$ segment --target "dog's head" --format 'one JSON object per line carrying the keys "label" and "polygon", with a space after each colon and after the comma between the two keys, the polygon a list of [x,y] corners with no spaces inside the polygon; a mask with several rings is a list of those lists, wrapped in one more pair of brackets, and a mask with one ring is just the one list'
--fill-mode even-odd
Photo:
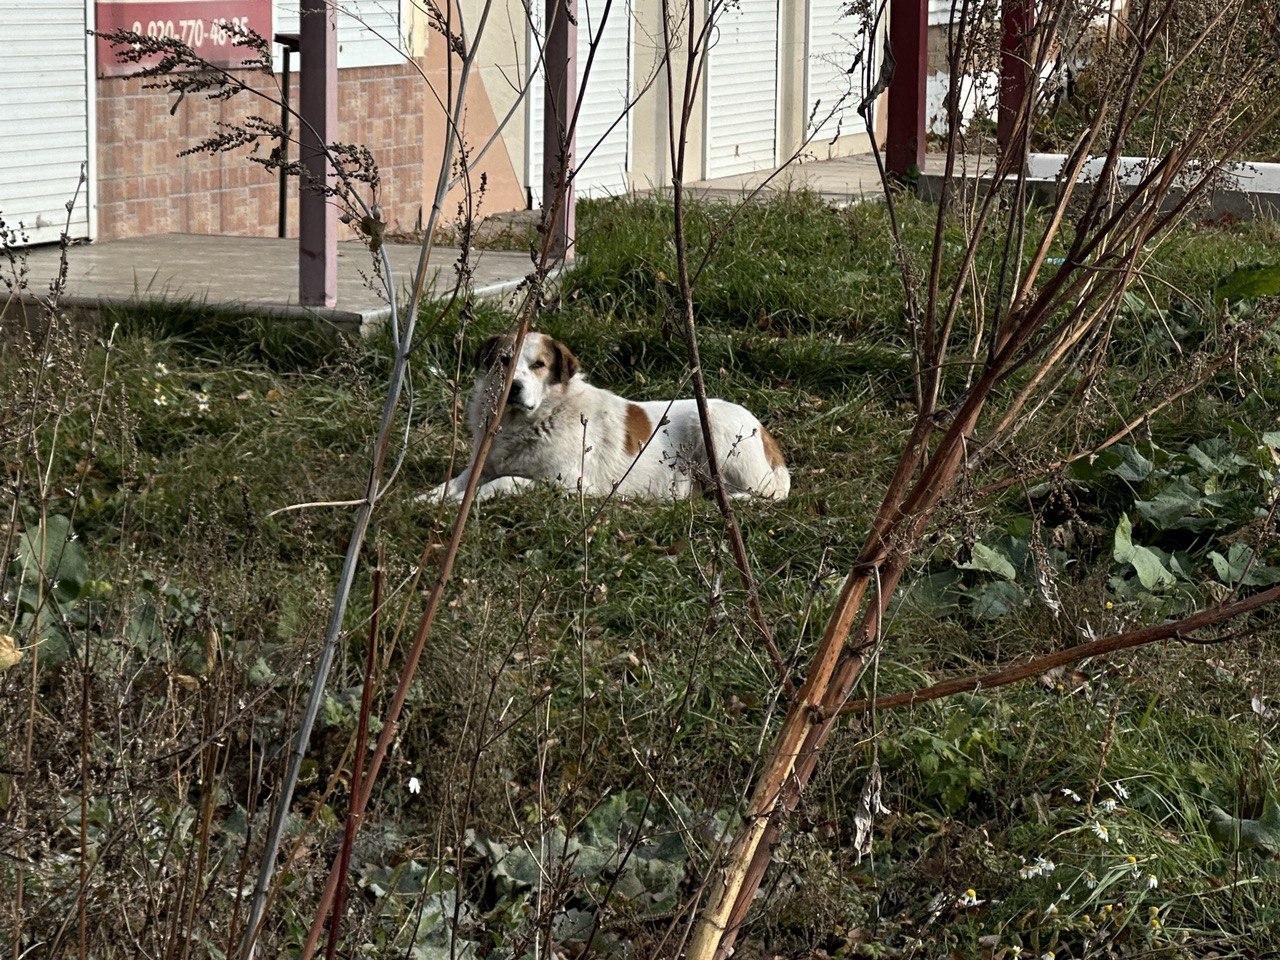
{"label": "dog's head", "polygon": [[578,371],[578,361],[568,347],[551,337],[535,332],[528,332],[518,357],[514,353],[515,338],[508,335],[492,336],[485,341],[476,357],[477,376],[484,380],[486,388],[496,396],[511,365],[515,366],[507,406],[507,410],[529,414],[537,410],[554,390],[570,383]]}

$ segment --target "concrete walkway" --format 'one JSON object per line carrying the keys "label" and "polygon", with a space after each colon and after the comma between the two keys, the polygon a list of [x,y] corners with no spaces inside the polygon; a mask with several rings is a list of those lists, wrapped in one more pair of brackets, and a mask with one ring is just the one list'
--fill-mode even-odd
{"label": "concrete walkway", "polygon": [[854,203],[876,198],[881,190],[880,177],[873,157],[869,153],[823,160],[798,161],[778,171],[768,170],[698,181],[689,185],[689,192],[706,199],[740,200],[759,188],[762,195],[802,190],[813,192],[829,203],[839,204]]}
{"label": "concrete walkway", "polygon": [[[261,313],[326,320],[344,328],[358,330],[388,318],[391,310],[379,294],[381,282],[373,278],[371,256],[365,246],[351,241],[339,244],[337,307],[330,309],[304,307],[297,304],[297,240],[288,239],[178,234],[166,234],[73,245],[68,254],[68,283],[61,301],[65,306],[93,310],[101,306],[167,300],[200,302],[212,308],[242,309]],[[478,296],[497,296],[516,287],[532,269],[527,253],[479,250],[474,257],[474,283]],[[29,290],[44,294],[60,266],[57,246],[40,246],[28,251]],[[388,244],[387,249],[397,284],[406,291],[419,257],[417,245]],[[450,288],[457,249],[435,248],[429,265],[441,291]]]}
{"label": "concrete walkway", "polygon": [[[804,190],[814,193],[827,202],[837,206],[882,198],[883,190],[879,171],[873,155],[867,153],[831,159],[796,161],[787,167],[694,182],[688,189],[704,199],[740,200],[759,188],[761,196],[791,191]],[[987,169],[991,163],[990,157],[979,159],[962,157],[957,161],[956,175],[970,175]],[[928,154],[922,179],[941,174],[945,167],[945,154]]]}

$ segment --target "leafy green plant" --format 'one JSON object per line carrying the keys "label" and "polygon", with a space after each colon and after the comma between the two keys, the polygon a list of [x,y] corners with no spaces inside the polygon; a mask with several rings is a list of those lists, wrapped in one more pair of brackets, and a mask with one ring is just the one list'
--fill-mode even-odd
{"label": "leafy green plant", "polygon": [[1007,708],[999,704],[989,706],[976,698],[963,698],[969,709],[962,708],[951,712],[940,727],[914,725],[883,744],[881,756],[887,770],[895,770],[908,763],[919,780],[922,794],[933,802],[942,813],[953,816],[970,804],[982,802],[990,783],[989,776],[993,763],[1000,765],[1017,756],[1020,749],[1018,742],[1006,734],[1010,718]]}
{"label": "leafy green plant", "polygon": [[485,858],[498,885],[500,901],[507,901],[504,912],[510,912],[511,902],[523,903],[542,882],[569,884],[569,912],[556,936],[562,943],[582,943],[595,925],[596,906],[612,895],[614,905],[640,920],[667,917],[677,906],[689,852],[680,822],[693,822],[692,811],[681,802],[673,813],[660,814],[641,793],[619,792],[600,803],[571,835],[555,826],[531,842],[509,844],[488,840],[473,840],[473,848]]}
{"label": "leafy green plant", "polygon": [[[18,591],[16,633],[32,638],[39,648],[39,662],[51,668],[63,663],[76,648],[78,638],[96,636],[104,608],[114,603],[115,585],[106,579],[93,579],[88,555],[67,516],[51,514],[43,524],[32,520],[19,536],[10,569]],[[172,664],[182,675],[203,673],[207,668],[207,638],[196,630],[207,614],[202,599],[195,593],[143,571],[130,599],[121,601],[127,605],[120,635],[137,661]]]}
{"label": "leafy green plant", "polygon": [[11,563],[11,574],[18,585],[16,632],[33,638],[38,645],[41,660],[51,664],[60,663],[68,657],[73,649],[71,634],[87,626],[89,616],[87,601],[101,597],[110,592],[110,583],[90,579],[88,562],[84,549],[73,534],[69,517],[52,514],[44,523],[30,522],[18,537],[16,553]]}

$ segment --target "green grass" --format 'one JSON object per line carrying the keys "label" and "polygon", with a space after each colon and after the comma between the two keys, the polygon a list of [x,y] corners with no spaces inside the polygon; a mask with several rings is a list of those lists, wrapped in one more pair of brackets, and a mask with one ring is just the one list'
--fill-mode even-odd
{"label": "green grass", "polygon": [[[1231,646],[1152,648],[1088,667],[1082,685],[1032,684],[877,717],[872,727],[850,723],[837,737],[783,848],[744,955],[978,957],[1018,941],[1031,956],[1262,956],[1280,937],[1280,877],[1267,857],[1223,849],[1205,830],[1209,806],[1256,818],[1277,765],[1270,724],[1249,702],[1276,710],[1273,626]],[[226,723],[229,751],[213,818],[214,845],[232,871],[246,823],[262,824],[253,765],[295,714],[351,523],[349,509],[323,506],[270,515],[284,506],[358,496],[387,368],[385,345],[342,343],[250,318],[214,317],[184,308],[119,316],[109,363],[100,347],[69,346],[56,362],[78,372],[61,417],[36,417],[52,462],[49,513],[72,516],[92,576],[114,584],[114,600],[89,607],[102,716],[100,844],[124,816],[110,798],[137,757],[125,743],[145,729],[162,745],[138,755],[188,749],[206,724]],[[510,843],[541,805],[561,808],[570,827],[604,795],[641,796],[656,781],[663,824],[682,810],[693,830],[675,864],[697,874],[713,818],[731,816],[750,776],[775,685],[753,637],[713,503],[611,504],[583,535],[593,504],[539,492],[479,506],[357,858],[354,931],[372,952],[394,943],[433,881],[422,874],[383,896],[388,874],[477,840]],[[807,196],[745,207],[699,206],[693,216],[695,248],[732,216],[732,226],[698,281],[698,311],[710,390],[759,412],[794,464],[791,500],[743,506],[740,521],[781,648],[804,661],[859,544],[910,422],[908,341],[882,206],[832,210]],[[1026,555],[1029,501],[1017,492],[941,525],[894,611],[875,681],[883,693],[1028,654],[1160,617],[1219,592],[1208,551],[1227,552],[1257,521],[1245,508],[1196,505],[1222,522],[1192,532],[1143,520],[1138,507],[1181,477],[1230,484],[1248,500],[1264,488],[1261,434],[1277,429],[1276,354],[1267,351],[1153,423],[1139,445],[1156,471],[1136,481],[1102,467],[1073,486],[1069,506],[1037,503],[1060,564],[1063,619],[1039,601]],[[412,444],[373,529],[298,810],[318,815],[322,839],[288,875],[273,942],[291,943],[308,921],[319,858],[331,853],[346,786],[321,807],[321,789],[350,738],[361,679],[372,560],[381,549],[397,612],[410,566],[426,548],[429,579],[450,514],[412,502],[465,453],[449,422],[459,318],[427,312],[414,374]],[[641,400],[688,392],[684,349],[671,317],[669,210],[658,200],[583,204],[581,265],[565,280],[562,302],[539,326],[573,345],[592,381]],[[1143,382],[1167,373],[1202,332],[1197,305],[1232,267],[1266,258],[1277,240],[1274,225],[1187,228],[1165,244],[1115,329],[1118,358],[1101,386],[1114,407],[1083,427],[1101,436]],[[495,951],[517,937],[522,888],[470,846],[458,885],[471,906],[460,934]],[[75,765],[79,682],[71,663],[42,672],[40,763]],[[1189,566],[1176,588],[1149,593],[1110,554],[1120,514],[1135,517],[1135,537]],[[854,813],[873,756],[884,771],[886,807],[868,860],[854,862]],[[1000,578],[958,567],[980,539],[1018,567],[1006,614],[984,617]],[[654,950],[665,919],[629,899],[605,920],[606,934]],[[176,868],[151,846],[132,842],[101,866],[102,881],[121,885],[143,859],[158,883]],[[203,793],[190,779],[138,786],[188,831]],[[29,880],[38,917],[62,916],[74,860]],[[127,948],[123,909],[105,892],[95,906],[105,957]],[[932,229],[931,208],[911,201],[901,208],[908,251],[919,258]],[[1022,449],[1034,461],[1070,436],[1052,410]],[[1188,447],[1214,439],[1245,462],[1197,473]],[[231,905],[226,891],[211,894],[196,924],[219,944]],[[136,635],[139,598],[151,602],[164,628],[131,649],[116,638]],[[162,661],[198,688],[124,681]],[[468,346],[510,321],[487,307],[467,321]],[[42,776],[30,802],[56,821],[60,787]],[[565,907],[587,911],[600,876],[579,877]],[[25,682],[14,671],[0,677],[5,697],[25,703]],[[90,428],[105,363],[107,415]],[[7,351],[7,382],[24,382],[18,349]],[[1019,877],[1039,856],[1057,865],[1046,876]],[[206,667],[210,628],[220,636],[217,669]],[[5,438],[14,460],[27,455],[17,430]],[[487,745],[473,788],[468,753]],[[707,598],[719,585],[724,609],[709,619]],[[33,486],[23,485],[20,510],[32,520]],[[3,746],[0,769],[15,767],[15,746]],[[389,668],[405,648],[386,636]],[[970,887],[981,904],[957,904]]]}

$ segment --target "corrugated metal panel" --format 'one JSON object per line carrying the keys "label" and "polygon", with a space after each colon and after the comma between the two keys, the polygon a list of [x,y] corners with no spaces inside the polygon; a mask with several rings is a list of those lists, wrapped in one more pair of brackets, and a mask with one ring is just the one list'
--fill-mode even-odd
{"label": "corrugated metal panel", "polygon": [[849,15],[849,0],[811,0],[809,11],[808,45],[806,71],[807,75],[806,123],[818,127],[812,136],[815,143],[864,130],[863,122],[856,110],[865,88],[860,54],[864,45],[862,18]]}
{"label": "corrugated metal panel", "polygon": [[[401,0],[336,0],[338,13],[338,68],[385,65],[403,62],[405,58],[401,52],[405,42],[401,27]],[[300,0],[275,0],[275,32],[298,32]]]}
{"label": "corrugated metal panel", "polygon": [[90,147],[88,69],[89,39],[86,35],[86,0],[0,0],[0,37],[4,45],[0,54],[0,157],[0,214],[11,225],[21,224],[31,244],[58,241],[69,222],[66,204],[79,194],[70,218],[70,237],[88,237],[90,229],[87,189],[79,184],[81,168],[88,163]]}
{"label": "corrugated metal panel", "polygon": [[[619,195],[628,189],[630,112],[628,106],[630,93],[631,7],[629,0],[614,0],[605,18],[605,0],[579,0],[578,14],[577,69],[580,96],[583,100],[576,131],[576,166],[575,191],[580,196]],[[535,207],[540,203],[543,172],[542,153],[544,98],[542,73],[534,81],[529,99],[529,184]],[[583,76],[594,37],[600,38],[589,78],[584,87]],[[530,56],[536,59],[540,45],[531,35]],[[535,0],[533,6],[540,9],[542,5]]]}
{"label": "corrugated metal panel", "polygon": [[717,23],[713,46],[708,57],[706,109],[706,165],[708,178],[749,172],[772,167],[776,163],[777,43],[778,31],[777,0],[742,0],[724,8]]}

